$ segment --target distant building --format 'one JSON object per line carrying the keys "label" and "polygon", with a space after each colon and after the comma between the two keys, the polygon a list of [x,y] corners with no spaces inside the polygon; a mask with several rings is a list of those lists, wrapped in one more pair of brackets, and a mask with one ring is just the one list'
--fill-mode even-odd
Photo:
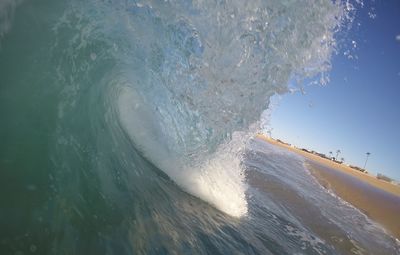
{"label": "distant building", "polygon": [[351,168],[362,172],[367,173],[367,171],[366,170],[361,168],[357,166],[351,165],[348,166]]}
{"label": "distant building", "polygon": [[377,179],[383,180],[388,182],[392,182],[394,181],[390,178],[382,174],[378,173],[377,175]]}
{"label": "distant building", "polygon": [[314,154],[326,159],[329,159],[325,154],[317,152],[314,152]]}
{"label": "distant building", "polygon": [[291,146],[291,144],[281,141],[283,140],[277,139],[276,140],[276,141],[285,145],[290,146]]}
{"label": "distant building", "polygon": [[335,159],[334,157],[332,160],[332,161],[336,162],[334,163],[342,164],[343,162]]}

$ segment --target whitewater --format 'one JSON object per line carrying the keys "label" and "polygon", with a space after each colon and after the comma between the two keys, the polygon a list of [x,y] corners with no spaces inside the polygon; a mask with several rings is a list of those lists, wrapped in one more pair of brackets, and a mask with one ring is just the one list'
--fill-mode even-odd
{"label": "whitewater", "polygon": [[339,50],[336,36],[352,22],[352,15],[358,2],[322,0],[290,1],[198,1],[70,0],[0,0],[0,254],[296,254],[396,254],[400,252],[399,244],[376,223],[320,186],[304,166],[304,159],[273,147],[253,136],[260,131],[260,116],[268,108],[272,96],[286,93],[306,80],[314,80],[324,84],[328,81],[331,56]]}

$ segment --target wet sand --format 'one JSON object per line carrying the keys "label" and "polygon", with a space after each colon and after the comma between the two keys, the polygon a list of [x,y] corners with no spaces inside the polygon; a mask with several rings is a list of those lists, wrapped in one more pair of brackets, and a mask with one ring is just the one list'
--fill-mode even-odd
{"label": "wet sand", "polygon": [[357,208],[370,218],[381,225],[395,237],[400,240],[400,196],[398,196],[380,189],[355,177],[329,167],[308,160],[307,166],[319,182],[326,188],[331,190],[343,199]]}
{"label": "wet sand", "polygon": [[396,238],[400,240],[400,186],[395,185],[378,179],[371,175],[360,172],[351,168],[303,151],[278,142],[260,135],[257,137],[270,143],[297,153],[303,156],[307,159],[306,164],[310,171],[321,184],[324,187],[331,190],[343,199],[357,208],[370,218],[381,225]]}
{"label": "wet sand", "polygon": [[277,204],[284,202],[290,204],[290,211],[303,223],[307,226],[320,237],[322,237],[326,242],[335,247],[336,250],[341,254],[354,254],[352,251],[359,249],[351,241],[346,233],[322,214],[320,210],[317,206],[306,200],[293,189],[287,188],[272,178],[269,178],[263,174],[256,171],[249,171],[247,176],[249,185],[268,194],[274,194],[271,199],[276,199]]}

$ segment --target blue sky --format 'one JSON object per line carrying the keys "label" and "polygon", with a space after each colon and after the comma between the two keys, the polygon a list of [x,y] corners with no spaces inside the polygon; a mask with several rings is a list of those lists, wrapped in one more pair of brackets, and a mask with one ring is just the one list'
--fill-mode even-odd
{"label": "blue sky", "polygon": [[[351,53],[357,59],[349,59],[343,53],[344,49],[332,58],[332,69],[330,73],[330,83],[325,86],[306,86],[306,94],[294,93],[280,97],[272,113],[270,122],[273,137],[282,139],[295,145],[316,150],[326,154],[330,151],[336,152],[339,148],[342,152],[339,157],[344,157],[346,162],[363,167],[366,157],[365,152],[372,152],[366,167],[372,174],[382,173],[400,181],[400,38],[396,39],[400,34],[400,1],[396,0],[364,1],[364,7],[358,10],[352,29],[347,33],[346,37],[349,45],[354,40],[358,47]],[[377,16],[371,19],[371,13]]]}

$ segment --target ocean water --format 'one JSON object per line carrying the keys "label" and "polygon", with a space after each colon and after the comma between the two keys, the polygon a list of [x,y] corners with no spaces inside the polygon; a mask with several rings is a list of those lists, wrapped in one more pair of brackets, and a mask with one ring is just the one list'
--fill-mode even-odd
{"label": "ocean water", "polygon": [[302,159],[250,138],[258,131],[260,116],[267,107],[271,96],[288,92],[292,83],[313,78],[325,84],[330,66],[330,58],[337,49],[336,37],[352,18],[353,6],[348,2],[324,0],[296,1],[198,1],[70,0],[0,0],[0,254],[350,254],[396,254],[400,250],[395,240],[359,212],[320,187],[304,167]]}

